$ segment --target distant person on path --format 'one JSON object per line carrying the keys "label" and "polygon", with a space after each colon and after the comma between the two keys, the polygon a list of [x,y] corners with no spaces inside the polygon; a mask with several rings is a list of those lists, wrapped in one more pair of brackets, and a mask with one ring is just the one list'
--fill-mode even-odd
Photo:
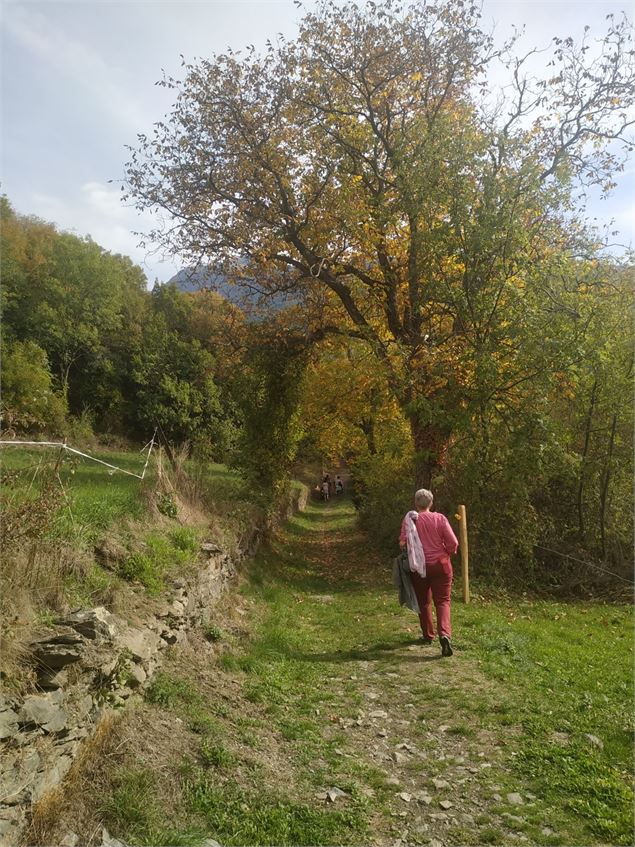
{"label": "distant person on path", "polygon": [[433,501],[433,495],[429,490],[421,489],[415,493],[414,501],[417,513],[416,517],[409,511],[402,523],[400,538],[400,545],[403,550],[407,544],[408,530],[407,521],[413,521],[424,552],[425,560],[425,578],[415,571],[410,574],[420,609],[420,620],[423,643],[432,644],[435,635],[431,607],[432,599],[435,606],[438,633],[443,656],[451,656],[453,652],[451,642],[451,620],[450,607],[453,572],[450,556],[458,550],[458,541],[446,517],[442,514],[430,511]]}
{"label": "distant person on path", "polygon": [[343,493],[343,483],[340,476],[336,474],[335,483],[335,494],[339,494]]}
{"label": "distant person on path", "polygon": [[330,488],[328,480],[325,478],[321,485],[322,491],[322,499],[327,502],[329,498]]}

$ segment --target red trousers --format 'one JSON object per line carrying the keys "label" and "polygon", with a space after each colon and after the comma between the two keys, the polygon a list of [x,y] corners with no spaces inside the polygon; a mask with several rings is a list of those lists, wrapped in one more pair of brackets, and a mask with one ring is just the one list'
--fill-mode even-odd
{"label": "red trousers", "polygon": [[451,561],[448,556],[446,560],[430,563],[426,561],[426,577],[422,578],[419,574],[412,572],[411,576],[414,589],[420,609],[420,622],[423,635],[432,639],[435,635],[431,607],[432,600],[436,609],[437,628],[439,636],[446,636],[451,638],[451,625],[450,604],[453,573]]}

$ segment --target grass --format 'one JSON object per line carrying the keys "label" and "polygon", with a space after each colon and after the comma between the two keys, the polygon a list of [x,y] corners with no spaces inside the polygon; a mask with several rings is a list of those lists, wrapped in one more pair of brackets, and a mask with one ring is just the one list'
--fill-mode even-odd
{"label": "grass", "polygon": [[[224,844],[329,844],[392,843],[409,826],[408,844],[439,838],[447,844],[510,844],[519,832],[536,845],[632,844],[632,609],[603,603],[570,604],[505,600],[453,604],[455,657],[437,661],[438,646],[417,645],[416,618],[396,605],[388,562],[380,561],[354,526],[354,510],[346,500],[326,505],[312,504],[254,558],[236,604],[248,609],[235,629],[222,615],[201,632],[196,664],[176,648],[169,667],[156,675],[147,693],[147,725],[182,727],[189,741],[168,752],[156,751],[150,768],[139,755],[115,773],[104,807],[112,832],[127,842],[188,844],[211,837]],[[447,821],[433,822],[442,794],[434,794],[432,778],[449,779],[454,806]],[[413,784],[433,793],[433,805],[417,808],[397,796]],[[404,740],[421,752],[398,767],[399,787],[393,783],[394,752]],[[348,799],[330,805],[317,797],[332,785],[348,793]],[[371,709],[389,712],[386,741],[376,738],[384,720],[369,724]],[[432,827],[417,834],[416,814]],[[387,751],[389,760],[372,758],[373,749]],[[522,794],[521,807],[507,799],[511,792]],[[472,811],[472,823],[460,816]]]}
{"label": "grass", "polygon": [[[584,823],[595,836],[617,844],[630,844],[633,830],[632,795],[633,729],[632,694],[633,676],[632,609],[608,604],[532,602],[502,604],[498,602],[459,607],[458,622],[465,648],[476,655],[489,676],[503,684],[509,696],[505,708],[491,716],[499,722],[521,724],[523,731],[515,772],[530,779],[540,794]],[[597,747],[588,735],[600,740]]]}

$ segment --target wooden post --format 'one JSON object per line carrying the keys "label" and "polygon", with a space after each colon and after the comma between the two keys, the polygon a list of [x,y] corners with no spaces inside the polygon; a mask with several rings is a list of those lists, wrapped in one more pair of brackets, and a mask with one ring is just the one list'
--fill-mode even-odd
{"label": "wooden post", "polygon": [[466,509],[465,505],[459,505],[459,515],[460,547],[461,556],[462,576],[463,602],[467,604],[470,602],[469,577],[469,554],[467,524]]}

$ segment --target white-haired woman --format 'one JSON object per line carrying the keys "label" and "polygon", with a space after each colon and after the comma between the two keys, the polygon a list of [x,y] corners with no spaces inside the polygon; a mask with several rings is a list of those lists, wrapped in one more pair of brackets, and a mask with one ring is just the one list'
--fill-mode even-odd
{"label": "white-haired woman", "polygon": [[450,607],[453,572],[450,556],[457,552],[458,541],[446,517],[440,513],[430,511],[433,503],[433,495],[429,490],[421,489],[414,494],[416,514],[409,512],[402,523],[400,538],[400,544],[402,548],[406,547],[408,536],[408,520],[413,522],[422,547],[425,559],[425,577],[415,571],[411,572],[411,578],[420,609],[420,619],[423,643],[431,644],[434,638],[434,627],[431,609],[431,601],[435,606],[438,633],[443,656],[451,656],[453,652],[451,642],[452,633]]}

